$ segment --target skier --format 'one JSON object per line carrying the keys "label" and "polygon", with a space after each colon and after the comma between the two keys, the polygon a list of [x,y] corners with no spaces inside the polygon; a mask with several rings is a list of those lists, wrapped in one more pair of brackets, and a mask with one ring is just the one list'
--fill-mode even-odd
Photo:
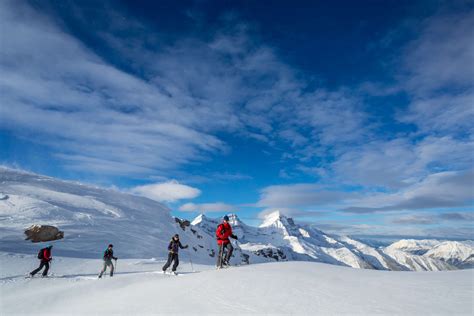
{"label": "skier", "polygon": [[47,276],[50,265],[50,263],[52,259],[52,255],[51,251],[53,246],[49,244],[49,246],[40,250],[38,254],[38,259],[40,259],[40,266],[36,269],[31,272],[30,275],[32,277],[37,273],[44,267],[45,267],[45,269],[42,274],[43,278]]}
{"label": "skier", "polygon": [[188,245],[183,246],[180,241],[179,239],[179,235],[175,234],[170,241],[169,245],[168,246],[169,253],[168,255],[168,259],[166,263],[162,268],[164,274],[174,260],[174,263],[172,269],[172,273],[176,275],[176,270],[179,264],[179,260],[178,253],[179,248],[184,249],[188,248]]}
{"label": "skier", "polygon": [[[227,266],[231,265],[229,263],[233,250],[233,246],[230,242],[229,237],[238,240],[237,236],[232,233],[232,229],[229,223],[229,218],[226,214],[223,218],[222,223],[217,226],[216,233],[217,242],[219,247],[217,261],[217,268],[222,268],[223,265]],[[226,255],[224,259],[224,252],[225,248],[227,251]]]}
{"label": "skier", "polygon": [[112,262],[112,258],[113,259],[116,261],[119,259],[113,255],[113,245],[111,244],[109,244],[107,249],[104,252],[103,258],[104,262],[103,268],[98,277],[99,278],[101,278],[104,272],[105,274],[108,265],[110,268],[110,277],[113,277],[114,270],[114,266]]}

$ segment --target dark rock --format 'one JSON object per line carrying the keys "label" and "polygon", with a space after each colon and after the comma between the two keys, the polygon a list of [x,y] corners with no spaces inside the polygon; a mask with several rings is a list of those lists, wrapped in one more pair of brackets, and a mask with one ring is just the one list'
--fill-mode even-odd
{"label": "dark rock", "polygon": [[178,223],[181,228],[181,230],[182,228],[184,232],[185,230],[185,228],[190,226],[190,221],[188,220],[183,220],[176,217],[175,218],[176,223]]}
{"label": "dark rock", "polygon": [[28,228],[24,232],[27,237],[25,240],[30,240],[35,243],[38,242],[45,242],[49,241],[58,240],[64,238],[64,232],[59,230],[58,228],[53,226],[47,225],[33,225]]}

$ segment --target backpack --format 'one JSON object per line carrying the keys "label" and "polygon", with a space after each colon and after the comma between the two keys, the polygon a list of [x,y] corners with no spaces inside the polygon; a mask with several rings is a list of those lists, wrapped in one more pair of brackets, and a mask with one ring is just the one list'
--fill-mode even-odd
{"label": "backpack", "polygon": [[223,224],[219,224],[216,231],[216,237],[219,238],[220,238],[219,236],[219,232],[221,235],[225,233],[225,228]]}
{"label": "backpack", "polygon": [[40,249],[37,256],[38,259],[44,259],[44,248],[42,249]]}

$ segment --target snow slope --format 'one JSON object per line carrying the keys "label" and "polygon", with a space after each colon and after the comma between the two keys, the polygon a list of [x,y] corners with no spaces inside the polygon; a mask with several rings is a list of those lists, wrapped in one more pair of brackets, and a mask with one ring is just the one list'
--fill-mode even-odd
{"label": "snow slope", "polygon": [[210,236],[203,234],[197,229],[182,229],[170,214],[170,210],[162,204],[149,199],[120,192],[61,180],[25,172],[0,167],[0,192],[9,198],[0,200],[0,250],[19,253],[36,253],[40,245],[25,241],[23,230],[33,224],[48,224],[57,226],[66,233],[64,239],[53,242],[55,254],[78,257],[100,258],[103,250],[108,243],[113,243],[119,257],[137,258],[165,257],[167,253],[167,245],[172,235],[179,232],[183,244],[189,244],[196,261],[209,263],[214,261],[215,241]]}
{"label": "snow slope", "polygon": [[174,314],[197,315],[217,314],[222,315],[253,314],[329,315],[336,314],[359,315],[390,314],[407,315],[470,315],[474,312],[472,303],[474,270],[415,273],[351,269],[344,267],[311,262],[284,262],[249,265],[221,270],[212,269],[208,266],[194,265],[194,272],[186,262],[180,266],[181,276],[174,277],[157,273],[163,262],[154,260],[119,260],[116,277],[98,280],[96,276],[101,264],[100,260],[64,258],[56,258],[52,269],[56,276],[48,279],[24,279],[21,275],[35,267],[36,260],[33,256],[0,254],[1,273],[0,284],[0,310],[2,315],[76,315],[95,315],[102,314],[121,315]]}

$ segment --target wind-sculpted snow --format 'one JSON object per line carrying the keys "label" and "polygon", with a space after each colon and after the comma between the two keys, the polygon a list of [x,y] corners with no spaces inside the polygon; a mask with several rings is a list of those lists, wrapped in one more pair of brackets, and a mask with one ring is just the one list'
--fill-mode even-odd
{"label": "wind-sculpted snow", "polygon": [[[120,250],[118,255],[127,258],[164,258],[167,254],[167,245],[171,236],[176,233],[180,233],[182,242],[190,246],[184,253],[193,257],[196,262],[212,264],[216,261],[215,229],[221,220],[200,215],[193,220],[189,226],[178,223],[171,215],[167,207],[155,201],[115,190],[96,187],[79,183],[65,181],[12,169],[0,167],[0,250],[18,253],[36,253],[38,246],[24,240],[23,230],[35,224],[56,226],[65,233],[64,239],[55,242],[54,253],[76,257],[99,257],[107,244],[112,243]],[[472,267],[474,259],[473,243],[430,240],[402,240],[384,248],[375,248],[346,236],[327,234],[311,225],[298,224],[292,219],[276,212],[268,215],[260,227],[249,226],[242,222],[236,214],[229,214],[234,233],[238,236],[238,241],[232,241],[235,251],[232,260],[234,264],[297,260],[302,261],[313,261],[364,269],[430,271],[447,270]]]}

